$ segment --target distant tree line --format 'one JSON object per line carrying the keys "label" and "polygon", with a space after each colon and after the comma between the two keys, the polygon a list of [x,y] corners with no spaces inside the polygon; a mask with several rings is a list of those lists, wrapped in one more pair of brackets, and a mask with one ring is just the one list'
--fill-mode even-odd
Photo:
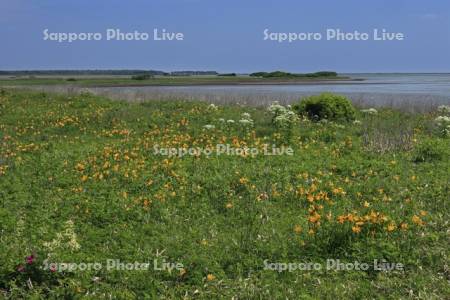
{"label": "distant tree line", "polygon": [[170,73],[171,76],[190,76],[207,75],[218,75],[218,72],[214,71],[175,71]]}
{"label": "distant tree line", "polygon": [[0,71],[0,75],[13,76],[28,76],[59,75],[63,76],[86,75],[128,75],[137,76],[141,75],[158,76],[180,76],[203,75],[217,75],[219,72],[211,71],[181,71],[167,72],[155,70],[147,70],[127,69],[122,70],[27,70],[5,71]]}

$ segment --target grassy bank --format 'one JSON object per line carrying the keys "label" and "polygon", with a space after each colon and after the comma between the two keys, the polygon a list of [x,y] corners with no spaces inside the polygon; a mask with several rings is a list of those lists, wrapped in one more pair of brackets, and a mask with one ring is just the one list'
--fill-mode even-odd
{"label": "grassy bank", "polygon": [[[0,295],[13,298],[34,298],[139,299],[151,298],[186,299],[273,299],[380,298],[443,299],[450,294],[448,245],[450,140],[441,136],[435,127],[436,114],[406,114],[391,110],[359,113],[355,123],[312,122],[303,118],[292,127],[276,127],[267,109],[237,106],[216,106],[195,102],[149,102],[137,104],[114,101],[86,94],[72,96],[5,90],[0,92],[0,262]],[[150,262],[149,270],[106,270],[108,258],[125,262]],[[326,265],[329,259],[369,264],[368,270],[327,270]],[[61,265],[51,265],[49,270],[38,268],[49,263],[100,263],[102,267],[85,270],[63,271]],[[166,157],[161,149],[212,149],[212,155],[201,153],[179,157]],[[214,152],[218,144],[228,145],[232,149],[252,148],[259,151],[255,156]],[[382,271],[373,268],[373,260],[384,260],[390,263],[402,263],[404,270]],[[282,271],[283,264],[320,264],[322,269]],[[161,269],[164,262],[179,263],[181,267],[173,270],[154,270],[154,260]],[[289,148],[294,155],[274,151]]]}
{"label": "grassy bank", "polygon": [[316,83],[334,81],[354,81],[344,77],[297,77],[292,78],[288,77],[270,78],[263,78],[244,76],[229,77],[225,76],[157,76],[143,80],[134,80],[130,78],[109,76],[101,77],[85,76],[71,77],[45,76],[39,76],[35,77],[22,77],[0,78],[0,86],[18,86],[41,85],[71,85],[85,87],[98,87],[121,86],[166,86],[189,85],[227,85],[250,84],[299,84]]}

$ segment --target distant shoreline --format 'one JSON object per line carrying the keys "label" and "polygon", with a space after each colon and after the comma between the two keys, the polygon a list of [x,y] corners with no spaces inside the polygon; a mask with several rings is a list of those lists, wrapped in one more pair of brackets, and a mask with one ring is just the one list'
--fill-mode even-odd
{"label": "distant shoreline", "polygon": [[352,84],[364,81],[364,79],[357,79],[346,77],[320,78],[270,78],[234,77],[195,77],[191,76],[185,77],[156,77],[145,80],[134,80],[129,78],[119,77],[86,77],[80,76],[66,77],[41,76],[26,78],[2,78],[0,75],[0,86],[19,86],[56,85],[86,87],[133,87],[156,86],[195,86],[228,85],[232,86],[239,85],[307,85],[330,84]]}

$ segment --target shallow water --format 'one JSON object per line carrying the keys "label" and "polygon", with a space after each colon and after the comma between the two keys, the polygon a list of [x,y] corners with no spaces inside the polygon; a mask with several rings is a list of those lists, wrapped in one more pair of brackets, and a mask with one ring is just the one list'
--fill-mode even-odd
{"label": "shallow water", "polygon": [[[397,108],[408,111],[429,111],[434,109],[437,105],[450,103],[450,74],[341,74],[356,79],[364,79],[363,81],[345,82],[335,82],[314,84],[288,85],[243,85],[177,86],[160,86],[120,87],[84,88],[92,93],[118,99],[130,101],[161,100],[198,100],[219,103],[236,103],[248,105],[266,105],[275,101],[285,104],[294,102],[305,96],[327,92],[337,93],[347,96],[357,105],[365,107],[371,106],[376,107],[385,106]],[[71,88],[76,92],[79,88]]]}

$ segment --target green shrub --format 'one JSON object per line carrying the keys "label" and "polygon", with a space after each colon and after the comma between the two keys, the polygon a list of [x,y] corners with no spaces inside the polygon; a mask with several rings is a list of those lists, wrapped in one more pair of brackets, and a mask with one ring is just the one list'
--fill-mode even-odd
{"label": "green shrub", "polygon": [[294,105],[294,109],[301,115],[307,116],[309,118],[315,120],[321,120],[323,119],[339,121],[351,121],[355,119],[356,112],[353,106],[349,100],[344,96],[327,93],[322,93],[324,94],[311,96],[306,98],[302,100],[298,104]]}
{"label": "green shrub", "polygon": [[217,76],[226,77],[235,77],[238,75],[235,73],[226,73],[224,74],[220,74]]}
{"label": "green shrub", "polygon": [[266,77],[268,73],[269,72],[257,72],[249,74],[249,76],[254,77]]}
{"label": "green shrub", "polygon": [[310,73],[305,74],[306,77],[336,77],[339,75],[336,72],[332,71],[318,71],[320,72]]}
{"label": "green shrub", "polygon": [[414,151],[413,156],[413,161],[416,162],[429,162],[438,161],[442,159],[446,154],[445,152],[445,148],[442,144],[437,141],[426,140],[418,145]]}
{"label": "green shrub", "polygon": [[132,79],[135,80],[147,80],[153,78],[153,76],[149,74],[138,74],[140,75],[136,75],[132,76]]}

